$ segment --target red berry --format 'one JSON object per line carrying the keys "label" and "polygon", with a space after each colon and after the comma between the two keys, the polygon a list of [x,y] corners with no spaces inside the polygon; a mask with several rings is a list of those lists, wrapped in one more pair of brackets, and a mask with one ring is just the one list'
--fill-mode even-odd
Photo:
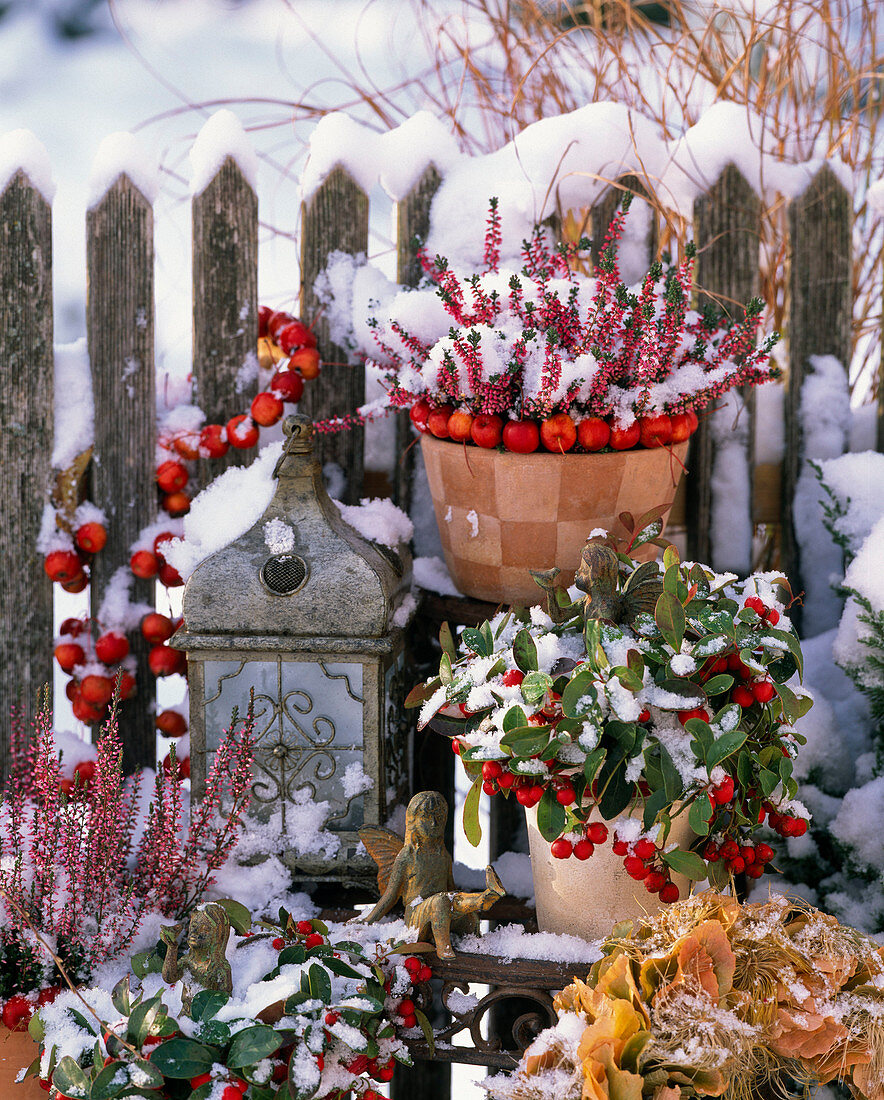
{"label": "red berry", "polygon": [[249,449],[257,444],[259,437],[259,432],[253,420],[245,414],[241,414],[230,419],[227,423],[225,428],[228,442],[234,447],[241,450]]}
{"label": "red berry", "polygon": [[156,728],[166,737],[179,737],[184,735],[187,731],[188,726],[186,720],[179,712],[172,710],[165,710],[158,715],[155,721]]}
{"label": "red berry", "polygon": [[296,923],[296,928],[297,932],[303,935],[310,935],[313,931],[312,921],[308,920],[301,920]]}
{"label": "red berry", "polygon": [[728,861],[727,866],[730,871],[734,874],[738,874],[743,872],[745,868],[745,862],[741,856],[737,856],[737,857]]}
{"label": "red berry", "polygon": [[679,889],[674,883],[669,882],[659,891],[659,899],[665,904],[671,904],[679,900]]}
{"label": "red berry", "polygon": [[285,941],[282,937],[278,937],[273,939],[271,945],[275,950],[280,951],[285,947]]}
{"label": "red berry", "polygon": [[190,1079],[190,1084],[192,1089],[196,1089],[212,1080],[211,1073],[206,1072]]}
{"label": "red berry", "polygon": [[628,848],[627,842],[620,840],[615,840],[612,845],[612,850],[616,855],[621,856],[626,855]]}
{"label": "red berry", "polygon": [[96,657],[103,663],[109,665],[117,664],[129,654],[129,644],[125,635],[115,631],[108,631],[97,639],[95,646]]}
{"label": "red berry", "polygon": [[332,1026],[339,1021],[340,1017],[339,1014],[334,1011],[328,1011],[325,1015],[324,1020],[327,1026]]}
{"label": "red berry", "polygon": [[417,1020],[415,1014],[401,1018],[401,1026],[405,1029],[414,1029],[417,1025]]}
{"label": "red berry", "polygon": [[505,790],[512,788],[516,777],[510,772],[504,772],[497,780],[498,788]]}
{"label": "red berry", "polygon": [[301,376],[294,370],[279,370],[271,377],[270,390],[285,402],[295,404],[299,402],[303,394],[304,388],[304,382]]}
{"label": "red berry", "polygon": [[571,841],[563,837],[559,837],[551,843],[550,848],[552,854],[554,858],[559,859],[569,858],[573,853],[573,846]]}
{"label": "red berry", "polygon": [[44,563],[45,571],[52,581],[65,582],[72,580],[82,572],[82,564],[76,553],[72,550],[57,550],[49,553],[46,557]]}
{"label": "red berry", "polygon": [[189,476],[187,470],[183,464],[174,460],[167,460],[158,467],[156,473],[156,482],[162,492],[173,493],[184,488],[189,480]]}
{"label": "red berry", "polygon": [[643,860],[651,859],[656,854],[656,846],[653,841],[648,838],[641,838],[634,844],[634,852],[636,856]]}
{"label": "red berry", "polygon": [[641,880],[645,878],[649,873],[649,869],[639,857],[635,856],[628,856],[624,861],[624,867],[628,875],[634,879]]}
{"label": "red berry", "polygon": [[756,863],[746,867],[745,873],[749,877],[756,879],[760,878],[764,874],[765,868],[764,864],[755,862]]}
{"label": "red berry", "polygon": [[284,410],[283,402],[279,397],[270,392],[260,392],[253,400],[250,407],[251,419],[261,426],[269,427],[277,423],[282,417]]}
{"label": "red berry", "polygon": [[791,835],[797,837],[805,835],[808,828],[808,822],[802,818],[796,818],[792,821],[794,822]]}
{"label": "red berry", "polygon": [[600,845],[606,843],[608,836],[608,830],[607,826],[600,822],[594,822],[586,825],[585,832],[587,839],[595,845]]}
{"label": "red berry", "polygon": [[77,643],[61,643],[55,647],[54,655],[61,669],[68,673],[72,672],[75,667],[85,663],[85,652],[82,646]]}
{"label": "red berry", "polygon": [[307,936],[304,942],[304,946],[307,948],[311,948],[319,945],[325,942],[323,937],[320,933],[314,932]]}
{"label": "red berry", "polygon": [[499,761],[495,760],[490,760],[483,763],[482,768],[483,778],[490,781],[498,779],[503,774],[503,769]]}
{"label": "red berry", "polygon": [[697,718],[708,723],[710,717],[708,711],[703,708],[696,708],[678,712],[678,718],[683,727],[689,719]]}
{"label": "red berry", "polygon": [[384,1082],[388,1082],[394,1077],[394,1067],[388,1065],[379,1069],[375,1079]]}
{"label": "red berry", "polygon": [[753,692],[748,688],[742,685],[735,686],[731,693],[731,700],[743,708],[748,708],[754,703],[755,699]]}
{"label": "red berry", "polygon": [[533,805],[533,788],[530,786],[521,786],[516,791],[516,799],[519,803],[527,808]]}
{"label": "red berry", "polygon": [[82,570],[79,574],[67,581],[61,582],[61,587],[65,592],[72,593],[78,593],[83,591],[87,586],[89,582],[89,573]]}
{"label": "red berry", "polygon": [[756,855],[754,847],[750,845],[745,845],[740,847],[740,854],[746,867],[748,867],[756,861]]}
{"label": "red berry", "polygon": [[270,307],[261,305],[258,311],[258,338],[266,337],[268,333],[268,323],[274,312]]}
{"label": "red berry", "polygon": [[130,559],[130,569],[135,576],[145,579],[150,579],[157,576],[159,568],[159,561],[156,555],[150,551],[144,550],[139,550],[134,553]]}
{"label": "red berry", "polygon": [[733,653],[728,656],[727,662],[729,671],[736,673],[741,678],[745,680],[750,679],[754,674],[753,670],[746,665],[738,653]]}
{"label": "red berry", "polygon": [[502,675],[502,682],[504,686],[513,687],[520,686],[524,678],[525,674],[521,670],[515,669],[510,669]]}
{"label": "red berry", "polygon": [[410,975],[416,974],[420,969],[422,964],[418,958],[414,956],[411,956],[406,958],[403,964]]}
{"label": "red berry", "polygon": [[763,863],[771,862],[775,857],[774,849],[769,845],[765,843],[759,843],[755,848],[756,861]]}
{"label": "red berry", "polygon": [[652,893],[658,893],[666,884],[668,880],[667,875],[660,871],[652,870],[646,877],[644,881],[646,889]]}
{"label": "red berry", "polygon": [[762,600],[757,596],[750,596],[745,599],[744,603],[745,607],[752,609],[761,617],[765,614],[766,609]]}
{"label": "red berry", "polygon": [[734,840],[726,840],[720,847],[720,855],[722,859],[728,862],[739,856],[739,846]]}
{"label": "red berry", "polygon": [[643,708],[638,717],[638,723],[647,723],[650,719],[650,712],[647,708]]}
{"label": "red berry", "polygon": [[415,1011],[415,1004],[409,997],[400,1002],[396,1010],[400,1016],[406,1016],[413,1015]]}
{"label": "red berry", "polygon": [[[221,1094],[221,1100],[241,1100],[243,1093],[236,1085],[230,1084],[225,1086]],[[322,1057],[317,1055],[317,1060]]]}
{"label": "red berry", "polygon": [[751,689],[753,695],[756,701],[763,704],[772,700],[776,693],[774,685],[770,680],[764,680],[753,683]]}
{"label": "red berry", "polygon": [[585,860],[591,857],[594,853],[594,845],[589,839],[583,839],[574,844],[573,855],[580,860]]}
{"label": "red berry", "polygon": [[491,781],[485,780],[482,785],[482,789],[487,795],[492,796],[498,792],[498,788],[496,784]]}
{"label": "red berry", "polygon": [[427,983],[432,977],[432,972],[430,967],[426,965],[422,965],[416,980],[419,983]]}
{"label": "red berry", "polygon": [[204,427],[200,433],[199,440],[199,446],[200,452],[204,457],[213,458],[223,457],[227,452],[230,445],[227,440],[224,427],[218,424],[209,424]]}
{"label": "red berry", "polygon": [[779,612],[776,609],[772,608],[766,612],[764,617],[769,624],[773,626],[777,624],[780,618]]}
{"label": "red berry", "polygon": [[717,804],[722,805],[729,803],[733,797],[734,791],[734,779],[730,776],[726,776],[719,784],[714,787],[712,792],[714,799]]}
{"label": "red berry", "polygon": [[20,995],[14,995],[6,1001],[2,1011],[2,1023],[11,1030],[23,1030],[33,1013],[33,1007],[27,999]]}
{"label": "red berry", "polygon": [[169,639],[174,632],[174,624],[168,616],[155,612],[150,612],[143,617],[140,626],[143,637],[151,644],[159,644]]}
{"label": "red berry", "polygon": [[719,847],[715,842],[710,840],[706,844],[703,849],[702,854],[703,858],[708,862],[717,862],[720,857]]}
{"label": "red berry", "polygon": [[576,794],[574,788],[570,786],[564,786],[556,792],[556,799],[561,805],[566,806],[573,804],[576,800]]}
{"label": "red berry", "polygon": [[456,755],[461,755],[461,747],[460,742],[456,739],[452,739],[451,744],[452,752]]}
{"label": "red berry", "polygon": [[100,552],[107,543],[107,531],[103,524],[95,521],[91,521],[80,526],[75,533],[75,540],[79,548],[91,554]]}

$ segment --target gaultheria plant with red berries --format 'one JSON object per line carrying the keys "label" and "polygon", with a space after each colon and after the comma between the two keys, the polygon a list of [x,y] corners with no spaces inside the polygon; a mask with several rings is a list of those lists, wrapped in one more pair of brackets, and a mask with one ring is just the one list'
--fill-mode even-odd
{"label": "gaultheria plant with red berries", "polygon": [[369,320],[377,346],[372,358],[387,392],[379,402],[360,410],[363,418],[390,408],[408,408],[417,429],[456,441],[529,453],[542,445],[551,451],[625,449],[637,446],[661,446],[685,440],[697,426],[697,414],[733,387],[750,386],[777,376],[769,355],[778,335],[758,341],[762,317],[762,300],[753,299],[738,320],[726,319],[712,304],[700,312],[690,308],[694,248],[689,243],[679,264],[654,262],[639,286],[629,288],[621,280],[617,257],[628,201],[612,220],[593,278],[577,273],[571,260],[591,243],[552,245],[549,231],[540,226],[523,246],[520,271],[500,266],[497,200],[492,199],[485,245],[485,272],[465,279],[453,272],[444,257],[422,258],[425,276],[444,306],[448,328],[435,332],[426,316],[409,325],[402,317],[419,314],[411,295],[427,295],[427,287],[396,296],[389,311],[380,311]]}
{"label": "gaultheria plant with red berries", "polygon": [[51,984],[52,961],[37,934],[54,948],[72,979],[84,980],[98,964],[125,953],[148,913],[180,917],[199,903],[234,846],[249,800],[253,743],[252,711],[240,725],[235,717],[225,733],[207,779],[205,797],[193,807],[188,823],[179,779],[161,769],[157,775],[153,799],[146,814],[140,810],[141,776],[123,777],[122,750],[114,705],[97,742],[96,758],[77,770],[73,782],[63,778],[61,757],[55,745],[49,708],[43,705],[30,731],[19,713],[12,717],[9,774],[0,809],[0,893],[4,910],[0,940],[0,979],[19,956],[29,963],[0,983],[0,1001]]}
{"label": "gaultheria plant with red berries", "polygon": [[[464,824],[468,839],[477,844],[480,795],[515,798],[525,807],[537,807],[537,825],[555,857],[587,860],[597,846],[610,842],[630,875],[668,903],[679,897],[672,870],[699,881],[707,876],[706,861],[759,878],[775,853],[755,837],[764,822],[784,837],[804,834],[809,814],[795,798],[792,761],[803,738],[793,725],[812,703],[792,680],[803,669],[800,643],[785,613],[792,597],[784,577],[758,572],[742,581],[699,564],[681,563],[673,546],[666,547],[662,562],[639,563],[598,537],[587,541],[575,588],[552,588],[548,573],[535,578],[548,590],[548,611],[513,609],[461,634],[458,648],[444,627],[439,677],[413,690],[408,703],[422,708],[419,722],[448,735],[473,783],[465,803]],[[685,817],[698,840],[691,851],[677,845],[670,834],[674,820]],[[629,550],[660,533],[659,522],[645,532],[637,522]]]}

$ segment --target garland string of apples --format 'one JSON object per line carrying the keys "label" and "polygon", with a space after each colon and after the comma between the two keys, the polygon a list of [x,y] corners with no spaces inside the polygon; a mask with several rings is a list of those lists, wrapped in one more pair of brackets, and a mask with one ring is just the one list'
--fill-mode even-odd
{"label": "garland string of apples", "polygon": [[[257,359],[260,370],[272,373],[267,388],[255,395],[248,412],[235,415],[224,424],[207,424],[197,431],[187,429],[159,435],[156,477],[160,506],[173,521],[189,513],[191,498],[186,490],[192,475],[187,463],[223,457],[231,446],[244,451],[257,446],[261,427],[270,428],[282,418],[286,404],[296,405],[303,395],[305,382],[316,378],[322,368],[313,331],[287,311],[259,307]],[[60,668],[71,676],[65,689],[76,719],[92,724],[104,721],[118,680],[120,699],[128,699],[136,692],[135,670],[125,629],[116,624],[103,624],[94,618],[67,618],[61,625],[53,653]],[[91,561],[107,544],[107,519],[103,512],[88,501],[77,504],[76,499],[92,450],[80,455],[71,469],[60,474],[55,496],[55,527],[44,560],[45,573],[67,592],[80,593],[89,584]],[[129,567],[134,577],[159,580],[167,589],[183,585],[182,577],[164,557],[163,544],[183,536],[183,531],[166,529],[149,539],[157,524],[145,528],[132,548]],[[152,610],[141,618],[140,631],[150,645],[149,666],[156,678],[187,672],[184,655],[166,643],[182,622]],[[156,717],[157,729],[166,737],[180,738],[188,731],[185,719],[176,710],[165,710]],[[178,777],[189,775],[189,758],[178,760]],[[163,763],[167,770],[173,765],[168,756]],[[89,777],[78,776],[80,785]]]}

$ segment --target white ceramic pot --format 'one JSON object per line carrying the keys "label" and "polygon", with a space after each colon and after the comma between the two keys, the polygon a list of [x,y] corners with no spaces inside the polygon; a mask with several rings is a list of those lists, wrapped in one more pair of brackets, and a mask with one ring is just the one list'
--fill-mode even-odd
{"label": "white ceramic pot", "polygon": [[[613,854],[610,839],[605,845],[597,846],[593,855],[584,862],[575,858],[557,859],[552,856],[550,846],[537,829],[537,808],[526,808],[530,855],[535,892],[538,926],[541,931],[571,934],[590,940],[599,940],[609,935],[615,923],[627,919],[636,919],[660,910],[662,906],[657,896],[627,874],[623,865],[624,857]],[[669,839],[687,847],[693,836],[684,813],[674,821]],[[672,879],[679,889],[682,899],[690,893],[691,883],[685,876],[673,874]],[[591,820],[603,820],[594,816]]]}

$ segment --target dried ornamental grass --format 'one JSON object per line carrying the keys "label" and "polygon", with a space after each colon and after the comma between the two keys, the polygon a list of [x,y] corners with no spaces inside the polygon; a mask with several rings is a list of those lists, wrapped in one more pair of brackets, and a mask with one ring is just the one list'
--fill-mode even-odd
{"label": "dried ornamental grass", "polygon": [[780,1088],[790,1077],[800,1088],[839,1080],[858,1096],[879,1100],[884,1096],[884,959],[876,942],[815,908],[778,897],[765,904],[741,905],[732,898],[709,892],[685,900],[636,925],[627,921],[615,928],[586,982],[576,980],[555,998],[560,1022],[534,1040],[512,1078],[492,1078],[486,1087],[494,1100],[642,1100],[675,1100],[693,1094],[744,1100],[766,1085]]}

